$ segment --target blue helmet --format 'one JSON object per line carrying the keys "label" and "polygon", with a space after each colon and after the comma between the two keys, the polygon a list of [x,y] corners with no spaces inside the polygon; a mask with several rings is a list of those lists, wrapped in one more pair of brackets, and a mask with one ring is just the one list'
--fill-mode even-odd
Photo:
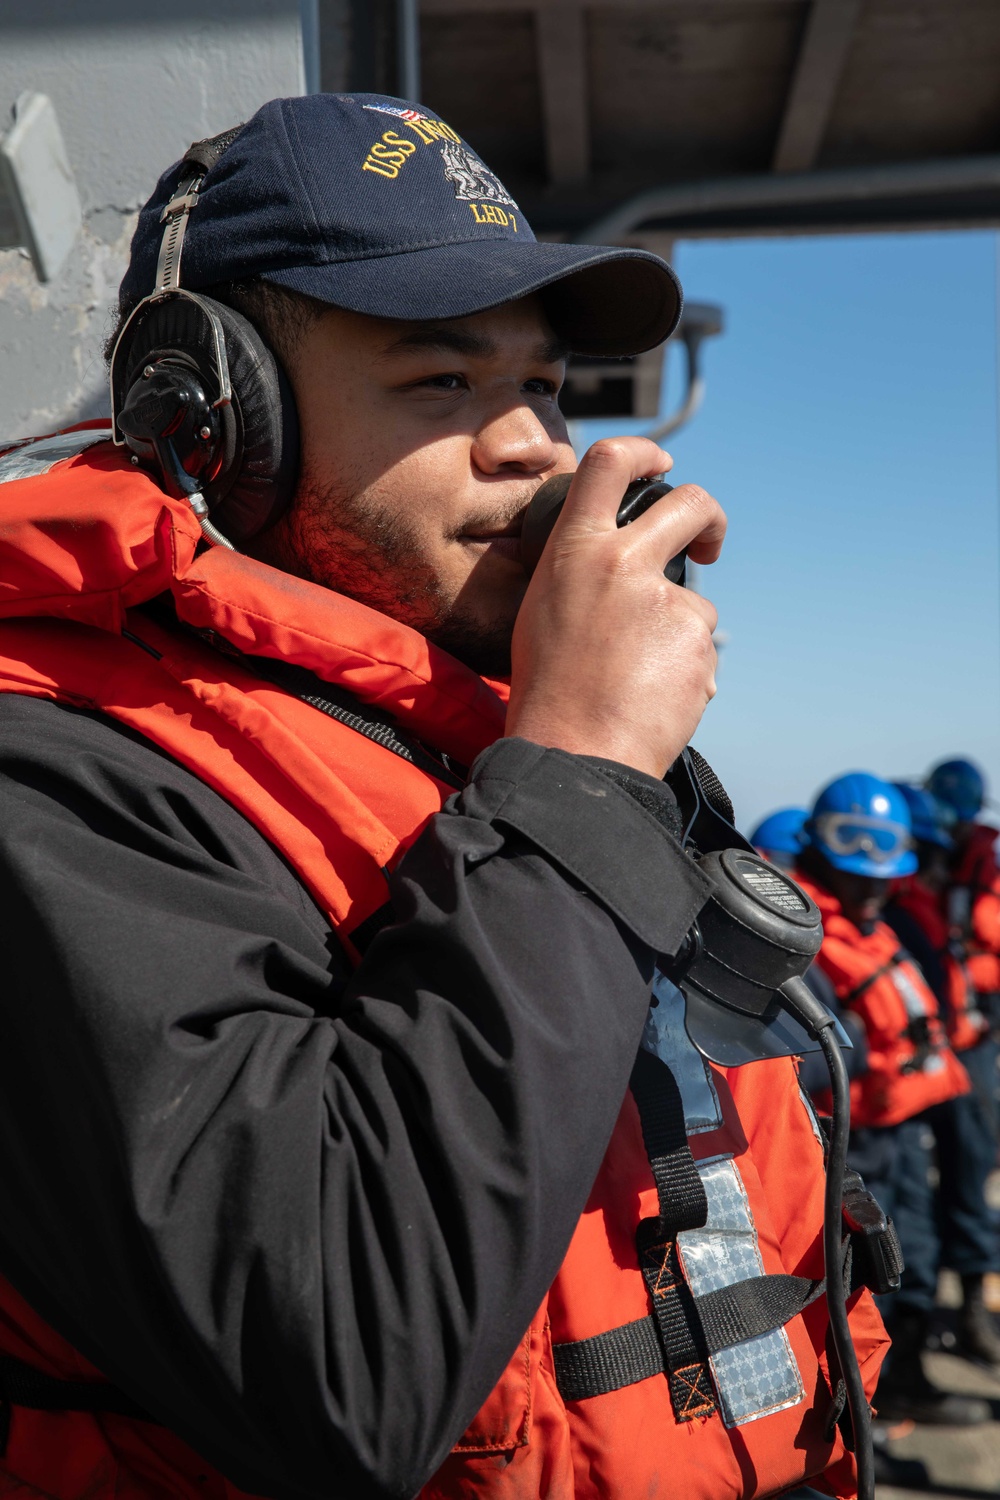
{"label": "blue helmet", "polygon": [[853,772],[835,779],[820,792],[805,825],[807,839],[835,868],[871,878],[889,879],[911,874],[917,870],[917,858],[912,849],[912,830],[909,808],[903,796],[892,784],[866,772]]}
{"label": "blue helmet", "polygon": [[789,807],[775,812],[762,820],[750,835],[750,843],[769,856],[778,855],[795,856],[800,853],[804,843],[802,831],[808,815],[806,808]]}
{"label": "blue helmet", "polygon": [[910,811],[912,833],[915,840],[936,845],[944,849],[954,848],[954,841],[947,829],[956,821],[953,809],[949,808],[925,788],[902,782],[896,782],[892,785],[901,793]]}
{"label": "blue helmet", "polygon": [[982,808],[985,796],[985,783],[982,774],[973,763],[965,759],[958,758],[940,763],[931,770],[926,783],[927,789],[941,802],[952,809],[959,821],[972,821]]}

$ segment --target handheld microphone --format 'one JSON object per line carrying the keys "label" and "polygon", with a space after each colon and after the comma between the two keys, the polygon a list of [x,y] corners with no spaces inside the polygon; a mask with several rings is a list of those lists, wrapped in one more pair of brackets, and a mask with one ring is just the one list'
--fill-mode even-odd
{"label": "handheld microphone", "polygon": [[[529,578],[538,563],[545,545],[564,503],[574,475],[570,472],[555,476],[541,485],[531,500],[524,517],[521,535],[521,562]],[[660,499],[674,488],[661,480],[647,478],[632,482],[625,491],[617,513],[618,528],[630,524]],[[686,552],[681,552],[669,561],[664,571],[669,581],[683,585],[685,581]]]}

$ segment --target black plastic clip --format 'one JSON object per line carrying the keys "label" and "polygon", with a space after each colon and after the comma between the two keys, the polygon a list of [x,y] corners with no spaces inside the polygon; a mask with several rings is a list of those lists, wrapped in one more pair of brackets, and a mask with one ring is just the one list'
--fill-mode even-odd
{"label": "black plastic clip", "polygon": [[843,1219],[850,1235],[852,1254],[852,1280],[855,1285],[864,1285],[878,1295],[898,1290],[904,1263],[901,1248],[895,1228],[871,1193],[867,1190],[859,1173],[850,1169],[845,1173],[842,1206]]}

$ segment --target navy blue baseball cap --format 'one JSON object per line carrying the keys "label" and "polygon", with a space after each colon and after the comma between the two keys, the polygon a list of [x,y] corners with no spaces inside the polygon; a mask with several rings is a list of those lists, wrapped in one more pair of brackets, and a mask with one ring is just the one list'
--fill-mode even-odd
{"label": "navy blue baseball cap", "polygon": [[[676,328],[681,308],[681,288],[671,268],[654,254],[637,249],[537,242],[513,197],[453,129],[423,106],[376,94],[314,94],[269,101],[245,124],[205,177],[187,226],[179,281],[190,290],[257,277],[342,308],[372,316],[403,320],[436,320],[467,316],[538,291],[552,326],[575,352],[618,357],[637,353],[661,343]],[[120,297],[124,309],[153,292],[163,226],[159,219],[183,175],[181,162],[166,171],[139,217]]]}

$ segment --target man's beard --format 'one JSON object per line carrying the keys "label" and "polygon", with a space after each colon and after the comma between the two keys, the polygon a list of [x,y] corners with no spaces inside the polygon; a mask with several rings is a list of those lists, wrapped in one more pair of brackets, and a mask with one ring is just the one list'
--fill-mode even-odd
{"label": "man's beard", "polygon": [[[418,532],[401,509],[383,509],[367,493],[346,494],[331,486],[321,487],[305,473],[289,512],[255,542],[252,555],[288,572],[345,595],[412,628],[484,676],[509,675],[513,618],[483,623],[457,601],[449,602],[433,569],[421,558]],[[492,508],[464,518],[461,531],[490,528],[499,532],[524,510],[533,490],[533,486],[518,497],[508,495],[503,512]]]}

